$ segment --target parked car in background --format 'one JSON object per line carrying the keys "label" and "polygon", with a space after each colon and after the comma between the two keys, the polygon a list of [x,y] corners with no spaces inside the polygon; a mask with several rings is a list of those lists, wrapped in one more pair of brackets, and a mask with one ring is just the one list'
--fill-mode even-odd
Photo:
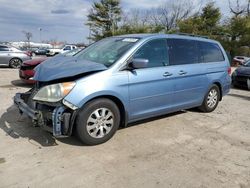
{"label": "parked car in background", "polygon": [[204,112],[212,112],[217,106],[222,97],[229,92],[231,84],[231,68],[226,53],[219,42],[199,37],[178,35],[148,34],[135,34],[107,38],[96,42],[72,57],[65,57],[60,59],[52,58],[37,66],[34,78],[37,82],[32,90],[26,93],[17,93],[13,99],[20,111],[32,118],[34,123],[52,132],[55,137],[71,136],[73,129],[84,144],[93,145],[104,143],[113,136],[118,128],[132,122],[181,110],[197,107]]}
{"label": "parked car in background", "polygon": [[48,53],[49,49],[47,48],[40,48],[36,49],[33,53],[33,55],[46,55]]}
{"label": "parked car in background", "polygon": [[35,73],[34,68],[41,63],[47,59],[49,58],[45,56],[46,57],[38,58],[37,58],[23,62],[23,63],[20,68],[19,71],[19,76],[22,81],[28,84],[32,84],[36,82],[33,79]]}
{"label": "parked car in background", "polygon": [[[19,76],[21,80],[25,83],[29,84],[33,84],[37,81],[33,80],[33,79],[35,72],[35,67],[37,66],[49,58],[49,57],[44,56],[44,57],[32,59],[32,60],[25,61],[21,66],[19,70]],[[54,58],[64,57],[68,56],[72,56],[78,53],[81,49],[78,48],[73,50],[65,52],[64,54],[59,54],[53,57]]]}
{"label": "parked car in background", "polygon": [[12,68],[19,68],[24,61],[31,59],[31,56],[30,58],[29,53],[22,51],[14,47],[6,45],[0,45],[0,64],[7,65]]}
{"label": "parked car in background", "polygon": [[246,61],[250,60],[250,57],[242,56],[235,56],[233,59],[233,65],[236,66],[240,65],[244,65]]}
{"label": "parked car in background", "polygon": [[250,60],[249,60],[241,66],[239,67],[233,72],[232,77],[232,82],[233,86],[240,87],[247,89],[249,89],[250,91]]}
{"label": "parked car in background", "polygon": [[69,51],[65,51],[60,54],[56,55],[58,56],[60,55],[67,56],[71,56],[75,55],[79,52],[85,48],[76,48],[74,49]]}
{"label": "parked car in background", "polygon": [[65,45],[64,47],[60,49],[54,48],[55,49],[51,48],[53,49],[48,49],[47,53],[45,54],[48,56],[54,56],[54,55],[62,53],[68,51],[78,48],[74,45]]}
{"label": "parked car in background", "polygon": [[30,53],[31,51],[31,56],[34,56],[35,55],[35,51],[39,49],[38,47],[33,47],[29,48]]}

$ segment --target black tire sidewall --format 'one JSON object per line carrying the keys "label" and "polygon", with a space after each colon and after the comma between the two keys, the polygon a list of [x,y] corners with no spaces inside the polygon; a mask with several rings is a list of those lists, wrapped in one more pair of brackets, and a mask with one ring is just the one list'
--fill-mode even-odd
{"label": "black tire sidewall", "polygon": [[13,62],[14,60],[18,60],[21,67],[22,61],[20,59],[16,58],[12,58],[9,63],[9,66],[12,68],[18,69],[20,67],[13,66]]}
{"label": "black tire sidewall", "polygon": [[[99,98],[89,102],[85,105],[83,107],[79,112],[76,119],[76,132],[79,138],[84,144],[89,145],[95,145],[103,143],[107,141],[114,135],[120,124],[120,113],[119,109],[116,104],[112,101],[108,99],[103,98]],[[97,109],[99,108],[107,108],[112,111],[112,112],[114,116],[114,123],[113,127],[109,133],[102,138],[95,138],[91,137],[87,131],[87,121],[91,113]]]}
{"label": "black tire sidewall", "polygon": [[[221,96],[219,88],[217,85],[212,85],[208,91],[204,99],[202,107],[202,111],[207,112],[211,112],[215,110],[218,105],[219,101]],[[214,88],[217,92],[217,98],[218,96],[216,104],[213,108],[208,107],[207,100],[208,96],[210,91],[213,90]]]}

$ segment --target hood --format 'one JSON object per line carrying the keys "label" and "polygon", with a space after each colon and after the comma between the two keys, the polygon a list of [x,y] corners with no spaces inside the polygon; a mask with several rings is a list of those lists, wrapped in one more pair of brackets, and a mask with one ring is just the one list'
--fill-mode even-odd
{"label": "hood", "polygon": [[237,74],[244,75],[250,75],[250,67],[242,66],[236,69]]}
{"label": "hood", "polygon": [[75,76],[81,74],[90,72],[106,70],[108,68],[102,64],[89,61],[85,60],[79,60],[75,57],[57,57],[46,60],[43,64],[38,65],[35,69],[36,74],[35,72],[34,80],[44,82]]}
{"label": "hood", "polygon": [[34,66],[39,64],[49,58],[45,57],[42,57],[44,58],[38,58],[30,60],[25,61],[23,64],[25,65],[29,65]]}

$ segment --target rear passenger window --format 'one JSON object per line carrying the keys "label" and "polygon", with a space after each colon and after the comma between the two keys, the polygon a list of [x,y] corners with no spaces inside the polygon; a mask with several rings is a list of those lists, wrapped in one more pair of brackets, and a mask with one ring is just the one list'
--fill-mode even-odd
{"label": "rear passenger window", "polygon": [[148,67],[157,67],[164,66],[168,65],[168,58],[167,47],[167,43],[166,39],[157,39],[150,41],[145,44],[134,54],[133,58],[138,58],[147,59],[149,60]]}
{"label": "rear passenger window", "polygon": [[223,61],[225,60],[220,48],[217,44],[213,43],[204,42],[198,41],[200,51],[201,55],[201,62],[205,63],[210,62],[214,62]]}
{"label": "rear passenger window", "polygon": [[174,65],[191,64],[198,63],[199,61],[199,56],[198,49],[196,41],[192,40],[182,39],[168,39],[168,43],[170,60],[170,65]]}
{"label": "rear passenger window", "polygon": [[9,51],[9,48],[6,46],[0,46],[0,51]]}

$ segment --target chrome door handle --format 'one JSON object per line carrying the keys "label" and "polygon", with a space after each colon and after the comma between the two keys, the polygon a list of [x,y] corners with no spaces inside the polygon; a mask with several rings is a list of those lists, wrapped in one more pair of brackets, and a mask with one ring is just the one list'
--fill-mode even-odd
{"label": "chrome door handle", "polygon": [[184,75],[188,73],[182,70],[179,72],[179,75]]}
{"label": "chrome door handle", "polygon": [[162,75],[165,77],[168,77],[174,75],[172,73],[166,72]]}

